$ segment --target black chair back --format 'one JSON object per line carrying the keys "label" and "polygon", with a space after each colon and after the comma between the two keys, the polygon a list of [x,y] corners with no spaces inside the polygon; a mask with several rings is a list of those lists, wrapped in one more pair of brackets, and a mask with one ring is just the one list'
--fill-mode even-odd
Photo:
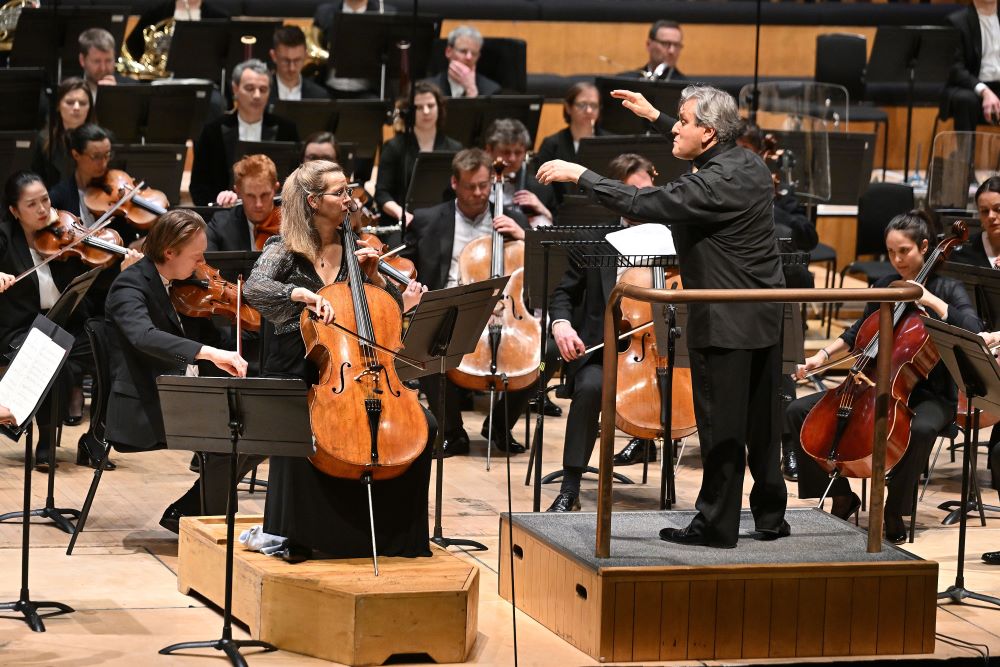
{"label": "black chair back", "polygon": [[817,36],[815,60],[814,80],[818,82],[836,84],[846,88],[849,96],[849,103],[854,104],[865,98],[864,80],[867,54],[866,50],[866,39],[863,35],[835,33]]}
{"label": "black chair back", "polygon": [[914,209],[914,197],[912,187],[903,184],[889,183],[872,183],[858,200],[856,251],[857,256],[873,254],[878,256],[885,255],[885,229],[890,220],[895,216]]}

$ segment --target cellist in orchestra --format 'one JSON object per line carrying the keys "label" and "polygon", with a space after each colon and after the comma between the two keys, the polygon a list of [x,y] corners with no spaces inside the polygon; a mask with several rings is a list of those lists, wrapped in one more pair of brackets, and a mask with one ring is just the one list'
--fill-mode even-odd
{"label": "cellist in orchestra", "polygon": [[[318,381],[318,370],[306,357],[300,326],[300,315],[306,307],[325,323],[333,322],[336,316],[329,301],[318,295],[324,286],[348,279],[341,228],[351,203],[351,189],[342,168],[334,162],[315,160],[302,165],[287,178],[282,190],[282,220],[280,236],[270,238],[244,287],[245,300],[273,324],[275,329],[262,370],[268,376],[302,378],[312,385]],[[334,557],[363,557],[371,554],[366,486],[356,480],[329,477],[303,458],[272,457],[270,465],[263,531],[287,538],[286,559],[308,558],[312,552]],[[393,479],[373,482],[374,520],[379,556],[429,556],[427,514],[431,451],[436,425],[428,412],[429,436],[425,449],[403,474]],[[377,254],[372,248],[360,247],[356,252],[367,281],[389,291],[406,311],[418,303],[422,286],[413,280],[402,293],[377,273]],[[343,438],[366,437],[356,433],[344,433]]]}
{"label": "cellist in orchestra", "polygon": [[[741,125],[736,102],[728,93],[711,87],[698,85],[683,89],[676,122],[655,108],[640,94],[620,89],[611,93],[627,108],[651,122],[663,134],[673,133],[673,156],[692,161],[693,170],[660,187],[637,188],[601,176],[577,164],[555,159],[542,165],[537,173],[540,183],[567,182],[616,213],[632,219],[670,225],[673,234],[685,288],[778,288],[784,286],[772,215],[774,190],[770,172],[760,157],[734,144]],[[699,512],[687,527],[660,530],[662,540],[683,544],[731,548],[737,545],[744,472],[748,464],[755,483],[749,501],[759,539],[774,539],[791,534],[785,519],[786,489],[779,467],[780,443],[779,405],[781,304],[764,303],[690,304],[686,337],[690,355],[693,397],[704,472],[696,507]]]}
{"label": "cellist in orchestra", "polygon": [[[571,396],[563,453],[563,476],[559,493],[547,511],[556,512],[576,511],[581,508],[579,497],[582,474],[591,457],[598,434],[601,400],[603,357],[600,351],[585,353],[586,349],[603,341],[604,312],[610,292],[619,277],[618,269],[611,267],[582,269],[570,264],[550,298],[551,333],[560,354],[567,363],[565,370],[567,390]],[[623,154],[612,160],[608,167],[611,177],[638,188],[652,187],[655,171],[650,161],[636,154]],[[643,449],[637,444],[630,443],[624,456],[632,457],[632,452]],[[623,218],[624,225],[638,224]]]}
{"label": "cellist in orchestra", "polygon": [[[904,456],[887,474],[888,493],[883,508],[886,540],[899,545],[907,538],[902,516],[910,514],[914,487],[926,463],[934,441],[941,430],[956,417],[957,389],[943,363],[938,362],[927,378],[916,385],[907,404],[913,412],[909,444]],[[918,210],[892,218],[886,229],[885,240],[888,257],[896,273],[876,281],[873,287],[884,287],[897,280],[914,280],[923,269],[931,235],[926,215]],[[962,283],[932,274],[924,286],[924,293],[917,303],[931,317],[974,332],[981,331],[981,323]],[[820,498],[829,483],[829,477],[812,458],[801,453],[799,435],[809,412],[825,394],[821,392],[792,401],[786,412],[785,434],[799,451],[798,457],[799,469],[798,489],[800,498]],[[863,316],[832,343],[807,359],[796,373],[800,377],[852,349],[862,323],[878,309],[878,304],[868,303]],[[832,500],[831,513],[845,519],[858,511],[861,503],[845,477],[837,477],[828,493]]]}
{"label": "cellist in orchestra", "polygon": [[234,190],[219,194],[220,205],[231,207],[214,215],[208,225],[208,251],[244,251],[261,250],[266,239],[277,233],[280,222],[280,210],[274,201],[280,187],[274,162],[265,155],[256,154],[244,157],[233,165]]}

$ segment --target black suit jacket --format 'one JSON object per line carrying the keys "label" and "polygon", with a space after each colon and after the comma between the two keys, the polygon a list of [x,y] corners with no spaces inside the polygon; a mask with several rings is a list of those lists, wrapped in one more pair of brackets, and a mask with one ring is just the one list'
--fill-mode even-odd
{"label": "black suit jacket", "polygon": [[966,264],[987,268],[993,268],[989,261],[983,243],[982,232],[976,234],[965,244],[955,249],[951,256],[950,261],[957,263]]}
{"label": "black suit jacket", "polygon": [[[476,71],[476,84],[479,97],[497,94],[501,92],[501,85]],[[447,69],[438,74],[425,80],[438,86],[446,97],[451,97],[451,88],[448,79]]]}
{"label": "black suit jacket", "polygon": [[[301,76],[302,88],[301,95],[303,100],[314,99],[330,99],[330,95],[326,88],[305,76]],[[268,104],[273,104],[279,100],[277,78],[275,74],[271,74],[270,90]]]}
{"label": "black suit jacket", "polygon": [[[126,44],[131,54],[135,59],[139,59],[144,52],[145,45],[142,33],[145,28],[162,20],[173,16],[175,12],[175,0],[164,0],[140,15],[138,22],[133,30],[126,39]],[[229,18],[230,14],[210,0],[206,0],[202,2],[201,13],[202,18],[209,19]]]}
{"label": "black suit jacket", "polygon": [[[950,117],[951,111],[952,88],[973,90],[979,82],[983,46],[978,14],[973,5],[948,16],[948,23],[959,32],[959,44],[955,52],[947,86],[941,101],[941,112],[944,117]],[[1000,15],[996,18],[1000,22]]]}
{"label": "black suit jacket", "polygon": [[[545,138],[533,160],[534,171],[544,163],[556,159],[572,162],[577,162],[577,152],[574,147],[572,134],[568,126]],[[573,193],[572,185],[565,183],[553,183],[551,187],[557,204],[561,204],[564,196]],[[605,132],[599,126],[595,128],[595,136],[606,136]]]}
{"label": "black suit jacket", "polygon": [[[219,192],[230,188],[232,184],[232,167],[236,160],[235,152],[238,141],[238,120],[236,112],[230,112],[206,124],[194,146],[194,157],[192,166],[190,192],[195,205],[206,205],[213,201]],[[296,125],[292,122],[265,112],[262,120],[263,124],[261,136],[261,141],[299,141]]]}
{"label": "black suit jacket", "polygon": [[[412,222],[407,226],[403,241],[406,246],[400,254],[414,262],[418,273],[418,279],[432,291],[446,287],[451,261],[454,241],[456,206],[455,199],[435,206],[416,210]],[[508,215],[524,229],[530,228],[526,219],[518,213],[512,212]]]}
{"label": "black suit jacket", "polygon": [[[375,201],[377,210],[381,211],[385,204],[394,201],[401,205],[406,195],[407,179],[412,172],[419,152],[419,147],[416,138],[412,136],[408,142],[405,134],[399,134],[384,144],[380,153],[378,174],[375,189]],[[436,132],[433,151],[460,151],[463,147],[458,141],[447,136],[442,132]],[[441,193],[450,191],[449,183],[442,183]]]}
{"label": "black suit jacket", "polygon": [[256,250],[252,246],[249,234],[249,224],[242,205],[238,205],[231,208],[223,210],[213,216],[207,227],[208,251],[247,251]]}
{"label": "black suit jacket", "polygon": [[109,363],[112,377],[106,422],[106,436],[109,441],[136,450],[161,449],[166,440],[155,378],[160,375],[184,375],[187,364],[193,364],[202,344],[191,339],[201,334],[215,340],[209,319],[178,318],[152,260],[146,257],[119,274],[113,283],[106,302]]}

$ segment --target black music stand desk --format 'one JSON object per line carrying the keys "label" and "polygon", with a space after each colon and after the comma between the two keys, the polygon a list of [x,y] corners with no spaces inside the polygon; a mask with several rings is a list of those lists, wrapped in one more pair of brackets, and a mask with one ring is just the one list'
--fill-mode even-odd
{"label": "black music stand desk", "polygon": [[310,457],[314,452],[306,395],[306,385],[302,380],[285,379],[160,376],[157,380],[168,448],[230,454],[229,498],[226,516],[227,534],[224,608],[222,638],[215,640],[178,643],[161,649],[159,654],[170,654],[176,651],[194,648],[213,648],[224,652],[234,667],[245,667],[247,663],[240,653],[241,647],[258,647],[268,651],[277,650],[274,646],[258,640],[233,640],[232,635],[232,588],[238,454],[250,454]]}
{"label": "black music stand desk", "polygon": [[405,199],[406,211],[412,211],[421,208],[431,207],[450,199],[453,195],[450,186],[450,179],[452,172],[451,165],[456,153],[452,151],[431,151],[419,153],[416,158],[409,182]]}

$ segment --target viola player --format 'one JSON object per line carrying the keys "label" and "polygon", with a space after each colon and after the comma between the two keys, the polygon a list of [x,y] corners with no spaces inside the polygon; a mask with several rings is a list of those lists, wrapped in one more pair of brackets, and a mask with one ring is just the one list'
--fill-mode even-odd
{"label": "viola player", "polygon": [[272,235],[277,233],[280,222],[280,210],[275,204],[275,198],[280,187],[275,164],[266,154],[247,155],[233,165],[234,190],[221,192],[217,198],[219,205],[232,207],[216,214],[208,224],[208,251],[242,251],[261,250],[265,241]]}

